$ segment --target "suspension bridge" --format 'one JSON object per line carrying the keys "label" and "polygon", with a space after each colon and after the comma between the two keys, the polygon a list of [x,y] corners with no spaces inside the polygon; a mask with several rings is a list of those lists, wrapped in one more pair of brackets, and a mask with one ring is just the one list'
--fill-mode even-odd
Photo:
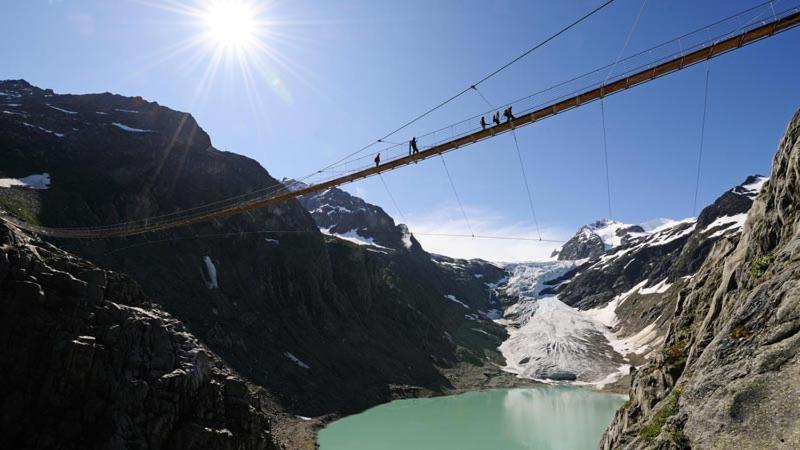
{"label": "suspension bridge", "polygon": [[[340,174],[317,182],[292,186],[279,185],[164,215],[104,226],[69,228],[55,228],[36,225],[0,213],[0,219],[16,227],[54,238],[99,239],[132,236],[222,219],[318,192],[384,173],[511,132],[518,128],[536,123],[545,119],[608,97],[776,35],[800,25],[800,7],[777,12],[772,0],[691,33],[708,32],[710,26],[735,19],[738,24],[735,29],[686,47],[680,43],[688,34],[668,42],[677,43],[679,50],[609,79],[611,72],[622,60],[559,84],[556,87],[592,74],[608,71],[604,79],[600,82],[516,113],[516,116],[498,124],[476,128],[479,115],[462,122],[472,124],[466,131],[456,134],[454,125],[449,127],[450,136],[421,149],[416,153],[405,154],[405,144],[394,144],[380,151],[391,156],[375,166],[370,163],[372,155],[351,158],[373,147],[368,146],[307,177],[334,172]],[[769,6],[768,19],[742,24],[741,19],[744,13]],[[416,120],[468,91],[475,91],[489,104],[477,88],[477,83],[420,116]],[[545,43],[590,15],[589,14],[547,39]],[[367,164],[348,170],[349,165],[357,165],[366,159]],[[390,144],[384,137],[375,143]],[[409,125],[412,121],[387,136],[390,136]],[[609,4],[612,0],[597,8],[594,12]],[[648,50],[663,48],[665,43]],[[520,57],[503,67],[507,67]]]}

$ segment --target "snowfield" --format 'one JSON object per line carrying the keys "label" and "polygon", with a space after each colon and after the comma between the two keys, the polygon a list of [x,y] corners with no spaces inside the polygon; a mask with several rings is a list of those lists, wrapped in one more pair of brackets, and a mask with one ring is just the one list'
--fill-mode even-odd
{"label": "snowfield", "polygon": [[382,246],[374,242],[372,238],[365,237],[358,234],[357,230],[350,230],[344,233],[334,233],[327,229],[320,228],[320,231],[324,234],[335,237],[343,239],[361,246],[373,247],[386,250],[393,250],[387,247]]}
{"label": "snowfield", "polygon": [[113,122],[112,125],[116,126],[116,127],[128,132],[137,133],[152,133],[156,132],[154,130],[140,129],[131,127],[117,122]]}
{"label": "snowfield", "polygon": [[25,187],[33,189],[42,190],[48,189],[51,182],[50,176],[47,172],[42,174],[34,174],[20,179],[10,178],[0,178],[0,188],[9,188],[13,186]]}

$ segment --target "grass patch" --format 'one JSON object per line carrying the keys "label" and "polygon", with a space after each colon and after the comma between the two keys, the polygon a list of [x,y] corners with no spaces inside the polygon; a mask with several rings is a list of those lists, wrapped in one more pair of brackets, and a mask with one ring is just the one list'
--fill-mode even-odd
{"label": "grass patch", "polygon": [[687,356],[686,349],[686,342],[681,339],[676,342],[672,345],[664,350],[664,359],[666,364],[673,365],[678,365],[686,360]]}
{"label": "grass patch", "polygon": [[688,440],[685,435],[684,431],[681,429],[676,429],[670,433],[670,437],[673,442],[682,447],[688,444]]}
{"label": "grass patch", "polygon": [[492,323],[466,320],[451,334],[454,342],[458,347],[457,353],[461,359],[477,366],[483,366],[486,360],[490,360],[498,363],[502,363],[502,357],[496,349],[502,342],[504,338],[504,331]]}
{"label": "grass patch", "polygon": [[36,212],[29,208],[24,202],[6,195],[0,195],[0,207],[13,216],[28,223],[40,225]]}
{"label": "grass patch", "polygon": [[760,257],[751,262],[749,273],[754,278],[759,278],[765,273],[767,269],[775,259],[775,255],[769,254]]}
{"label": "grass patch", "polygon": [[[653,417],[643,428],[641,432],[641,435],[648,443],[653,441],[660,433],[667,419],[678,413],[678,403],[681,393],[681,389],[674,389],[669,395],[661,408],[657,411]],[[684,435],[682,439],[686,439]],[[683,435],[681,430],[681,435]]]}
{"label": "grass patch", "polygon": [[743,325],[737,325],[731,333],[730,337],[735,340],[746,339],[751,337],[752,333],[746,329]]}

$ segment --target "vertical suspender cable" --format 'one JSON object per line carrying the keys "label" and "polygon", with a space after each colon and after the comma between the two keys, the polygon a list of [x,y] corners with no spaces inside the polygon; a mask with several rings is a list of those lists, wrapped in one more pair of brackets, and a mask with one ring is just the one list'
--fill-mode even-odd
{"label": "vertical suspender cable", "polygon": [[471,88],[472,89],[478,94],[491,109],[496,109],[496,107],[490,102],[488,100],[477,87],[473,85]]}
{"label": "vertical suspender cable", "polygon": [[613,220],[612,208],[611,204],[610,181],[608,157],[607,135],[606,126],[606,122],[604,106],[604,99],[601,97],[600,102],[603,143],[605,170],[605,176],[607,195],[607,203],[609,219]]}
{"label": "vertical suspender cable", "polygon": [[706,69],[705,87],[704,98],[703,111],[701,123],[700,142],[698,156],[696,179],[692,210],[692,215],[695,215],[696,211],[699,188],[701,174],[702,154],[703,156],[704,138],[708,104],[709,91],[710,71],[710,61]]}
{"label": "vertical suspender cable", "polygon": [[[516,151],[519,161],[523,179],[533,220],[535,225],[538,237],[541,242],[542,238],[538,221],[535,211],[533,196],[528,181],[516,134],[516,131],[512,128],[511,132],[514,142]],[[495,109],[495,108],[481,92],[476,86],[472,86],[472,89],[474,89],[486,103],[490,108]]]}
{"label": "vertical suspender cable", "polygon": [[532,216],[537,232],[538,237],[541,242],[542,238],[539,225],[534,206],[533,196],[531,190],[529,186],[528,180],[524,166],[524,164],[516,135],[516,131],[512,128],[512,135],[514,140],[516,151],[519,161],[523,179],[525,188],[527,193],[529,204]]}
{"label": "vertical suspender cable", "polygon": [[[600,100],[603,140],[603,144],[604,158],[608,213],[609,219],[613,219],[610,185],[610,174],[608,158],[608,148],[607,141],[606,120],[604,106],[604,99],[602,96]],[[617,56],[612,66],[604,79],[603,84],[605,84],[612,75],[616,67],[625,51],[636,28],[644,10],[647,4],[648,0],[644,0],[627,35],[623,46]]]}
{"label": "vertical suspender cable", "polygon": [[378,173],[379,177],[389,197],[398,213],[405,224],[408,225],[408,222],[399,206],[391,192],[381,173]]}
{"label": "vertical suspender cable", "polygon": [[471,225],[457,191],[442,154],[440,154],[440,157],[447,176],[452,189],[465,221],[472,237],[476,237],[472,229]]}

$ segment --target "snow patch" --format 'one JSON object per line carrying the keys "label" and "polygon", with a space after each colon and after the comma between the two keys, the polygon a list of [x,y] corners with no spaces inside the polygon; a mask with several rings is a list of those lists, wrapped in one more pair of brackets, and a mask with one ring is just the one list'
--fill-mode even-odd
{"label": "snow patch", "polygon": [[123,130],[128,132],[139,133],[153,133],[156,131],[152,130],[134,128],[117,122],[115,122],[111,124]]}
{"label": "snow patch", "polygon": [[704,233],[709,232],[715,228],[722,227],[720,229],[708,236],[708,238],[712,238],[717,237],[732,231],[737,231],[742,228],[747,217],[748,213],[740,213],[732,216],[723,216],[718,218],[708,225],[703,230]]}
{"label": "snow patch", "polygon": [[8,188],[15,186],[25,187],[38,190],[44,190],[48,189],[51,182],[50,174],[46,173],[41,174],[34,174],[20,179],[10,178],[0,178],[0,188]]}
{"label": "snow patch", "polygon": [[47,106],[53,109],[64,113],[69,115],[73,115],[78,114],[77,112],[64,109],[47,104]]}
{"label": "snow patch", "polygon": [[647,288],[643,288],[638,291],[639,294],[645,294],[643,295],[651,294],[665,293],[671,286],[671,283],[667,283],[668,279],[665,279],[653,286]]}
{"label": "snow patch", "polygon": [[215,266],[213,262],[209,256],[204,256],[203,260],[205,267],[204,275],[206,287],[210,289],[218,288],[218,284],[217,271]]}
{"label": "snow patch", "polygon": [[287,351],[288,352],[284,352],[284,355],[290,360],[300,367],[304,369],[310,369],[310,366],[298,358],[293,354],[292,353]]}
{"label": "snow patch", "polygon": [[468,305],[457,299],[454,295],[450,294],[448,294],[444,296],[444,297],[453,302],[459,304],[465,308],[467,309],[471,309]]}
{"label": "snow patch", "polygon": [[140,112],[137,110],[131,110],[127,109],[115,108],[115,111],[127,113],[137,114]]}
{"label": "snow patch", "polygon": [[340,238],[356,244],[362,246],[369,246],[387,250],[391,250],[390,248],[382,246],[374,242],[372,238],[365,237],[358,234],[357,230],[353,229],[348,231],[344,233],[335,233],[331,232],[329,228],[325,229],[321,228],[320,231],[324,234],[331,236]]}
{"label": "snow patch", "polygon": [[617,307],[623,303],[628,297],[638,291],[647,284],[648,280],[644,280],[629,290],[614,297],[609,303],[602,307],[582,311],[582,313],[592,318],[603,325],[608,328],[612,328],[617,324],[618,320],[615,312]]}
{"label": "snow patch", "polygon": [[692,218],[679,222],[679,224],[687,223],[691,222],[693,224],[679,231],[674,230],[675,226],[668,228],[655,234],[655,238],[646,243],[649,246],[659,246],[667,244],[683,237],[693,232],[696,226],[694,223],[696,219]]}
{"label": "snow patch", "polygon": [[411,234],[409,228],[405,225],[400,223],[399,227],[401,231],[401,239],[403,244],[406,249],[410,249],[411,248],[413,244],[411,240]]}
{"label": "snow patch", "polygon": [[759,194],[764,185],[769,179],[769,177],[758,176],[754,182],[734,188],[732,191],[733,192],[740,195],[745,195],[751,198],[753,198]]}

